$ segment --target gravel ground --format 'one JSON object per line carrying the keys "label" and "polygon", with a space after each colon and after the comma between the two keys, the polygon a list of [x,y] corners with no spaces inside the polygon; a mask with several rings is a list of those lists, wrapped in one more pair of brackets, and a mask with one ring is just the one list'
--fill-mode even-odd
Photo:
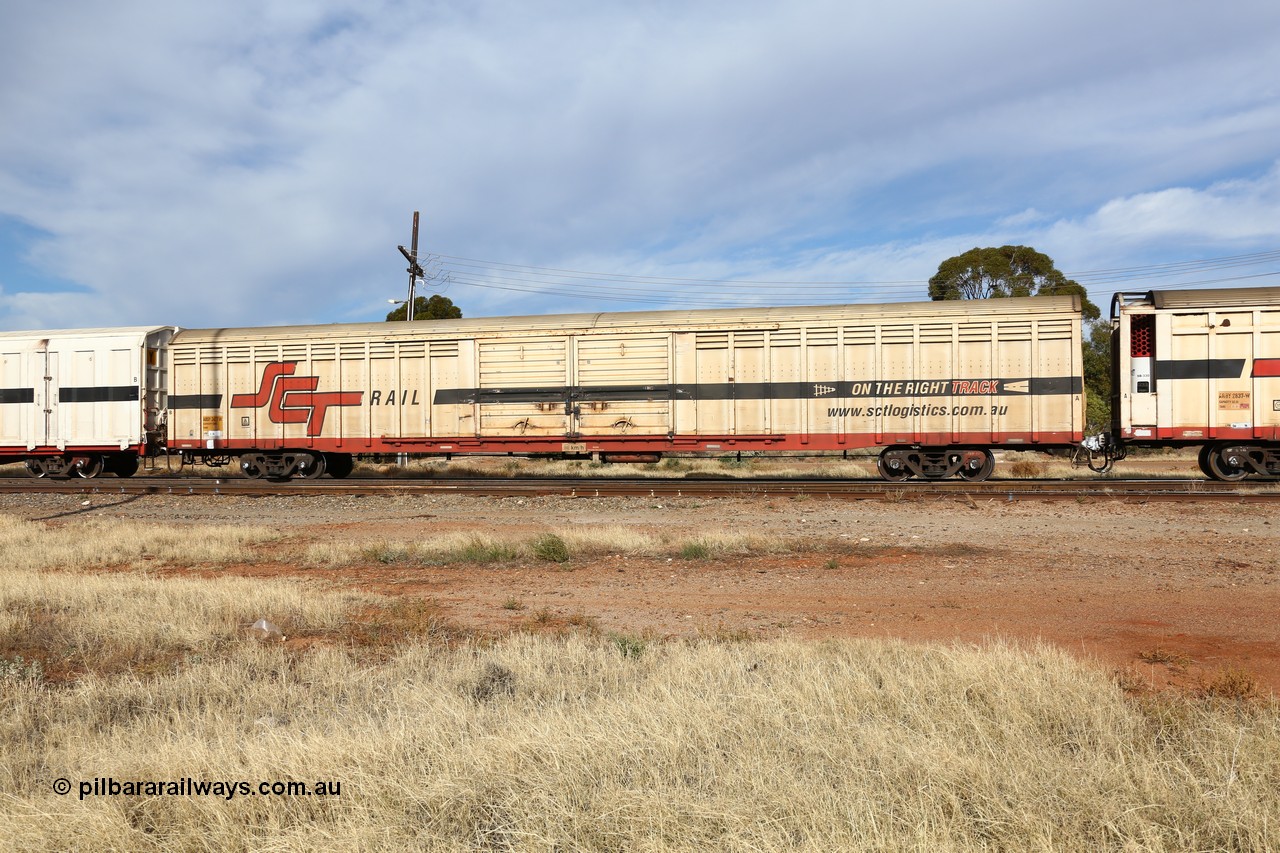
{"label": "gravel ground", "polygon": [[[452,496],[286,497],[2,495],[0,513],[60,525],[95,516],[176,524],[256,524],[278,529],[284,536],[255,563],[224,570],[251,575],[284,575],[432,600],[452,621],[490,631],[564,620],[627,634],[763,636],[890,636],[922,641],[1045,640],[1126,673],[1129,681],[1194,688],[1234,669],[1252,675],[1263,689],[1280,690],[1280,585],[1277,572],[1280,528],[1265,505],[1210,503],[1021,502],[941,500],[887,502],[792,499],[489,498]],[[499,565],[428,566],[358,565],[324,569],[299,565],[297,557],[309,542],[409,540],[460,529],[528,538],[550,529],[619,525],[678,541],[710,533],[746,533],[809,546],[770,556],[752,552],[707,560],[661,555],[575,559],[565,565],[523,560]]]}

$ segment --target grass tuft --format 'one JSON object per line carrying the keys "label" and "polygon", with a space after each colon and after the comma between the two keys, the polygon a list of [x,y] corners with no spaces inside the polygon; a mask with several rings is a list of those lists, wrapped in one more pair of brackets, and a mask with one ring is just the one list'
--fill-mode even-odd
{"label": "grass tuft", "polygon": [[1184,668],[1192,663],[1191,658],[1185,654],[1160,646],[1138,652],[1138,658],[1146,663],[1167,665],[1176,668]]}
{"label": "grass tuft", "polygon": [[569,561],[570,555],[568,547],[561,537],[553,533],[546,533],[533,540],[531,547],[534,556],[542,560],[557,563],[564,563]]}
{"label": "grass tuft", "polygon": [[1029,459],[1019,459],[1008,466],[1007,472],[1009,477],[1023,479],[1033,479],[1042,477],[1045,474],[1046,466],[1041,462]]}
{"label": "grass tuft", "polygon": [[709,559],[712,555],[712,548],[710,544],[704,541],[690,541],[683,544],[680,548],[679,555],[682,559],[691,560],[702,560]]}
{"label": "grass tuft", "polygon": [[25,660],[21,655],[17,655],[11,659],[0,658],[0,682],[7,682],[14,684],[33,686],[42,686],[45,682],[44,667],[40,660]]}
{"label": "grass tuft", "polygon": [[489,539],[477,535],[455,550],[442,550],[434,555],[436,561],[481,564],[490,564],[510,561],[519,558],[519,550],[511,545],[502,541]]}
{"label": "grass tuft", "polygon": [[610,634],[609,638],[622,656],[631,659],[639,659],[643,654],[647,645],[644,640],[630,635],[618,634]]}
{"label": "grass tuft", "polygon": [[1253,700],[1259,693],[1256,678],[1245,670],[1233,667],[1224,669],[1207,681],[1202,682],[1198,692],[1204,698],[1240,701]]}
{"label": "grass tuft", "polygon": [[481,703],[489,702],[498,697],[510,696],[514,694],[516,680],[515,673],[505,666],[494,662],[488,662],[482,672],[470,686],[468,692],[472,698]]}

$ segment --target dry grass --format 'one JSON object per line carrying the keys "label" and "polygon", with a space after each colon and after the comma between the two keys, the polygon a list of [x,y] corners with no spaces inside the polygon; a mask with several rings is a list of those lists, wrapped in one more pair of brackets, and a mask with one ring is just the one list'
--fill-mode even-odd
{"label": "dry grass", "polygon": [[748,456],[740,460],[733,456],[691,457],[668,457],[657,463],[597,463],[584,460],[552,460],[509,457],[461,457],[454,459],[415,459],[404,465],[359,463],[354,476],[449,477],[570,477],[593,476],[608,478],[748,478],[752,477],[862,479],[875,476],[875,456],[870,454],[845,460],[837,456],[804,458]]}
{"label": "dry grass", "polygon": [[1019,460],[1009,465],[1008,470],[1008,476],[1020,479],[1031,479],[1043,477],[1047,468],[1043,463],[1031,460]]}
{"label": "dry grass", "polygon": [[1184,669],[1194,661],[1187,655],[1161,646],[1138,652],[1137,657],[1144,662],[1154,664],[1163,664],[1175,668]]}
{"label": "dry grass", "polygon": [[269,528],[239,525],[194,525],[190,526],[156,525],[118,520],[92,519],[54,524],[27,521],[9,516],[0,516],[0,564],[10,569],[40,569],[47,568],[78,569],[107,566],[176,563],[198,565],[252,561],[254,553],[253,547],[272,540],[278,535]]}
{"label": "dry grass", "polygon": [[990,550],[965,543],[920,546],[871,544],[851,540],[848,536],[826,537],[811,536],[789,537],[738,531],[709,531],[690,538],[677,538],[621,525],[563,528],[523,537],[477,532],[456,532],[414,540],[375,539],[312,543],[298,554],[298,563],[309,566],[342,567],[378,563],[404,565],[470,565],[546,561],[560,563],[623,555],[636,558],[700,560],[750,556],[823,553],[874,559],[888,555],[907,553],[948,558],[982,556]]}
{"label": "dry grass", "polygon": [[[358,476],[446,477],[507,477],[698,478],[812,478],[842,480],[877,480],[874,447],[846,459],[839,455],[802,457],[759,455],[738,460],[733,456],[703,457],[669,457],[656,464],[603,464],[582,460],[545,460],[510,457],[459,457],[452,460],[438,459],[412,460],[406,466],[361,464],[356,471]],[[1028,450],[1008,450],[997,453],[996,478],[1103,479],[1150,479],[1199,477],[1193,450],[1169,450],[1157,453],[1139,451],[1104,476],[1060,456]]]}
{"label": "dry grass", "polygon": [[[652,643],[583,637],[556,640],[516,635],[495,645],[451,650],[411,645],[387,663],[366,661],[359,650],[322,649],[298,657],[277,646],[246,643],[143,684],[133,677],[85,678],[73,691],[15,682],[4,691],[0,743],[8,758],[0,772],[0,835],[14,849],[456,849],[585,850],[682,849],[1271,849],[1280,844],[1273,793],[1280,776],[1280,713],[1274,706],[1222,705],[1186,700],[1130,702],[1107,678],[1050,649],[911,648],[894,642]],[[114,796],[76,799],[81,779],[164,780],[336,780],[338,797]],[[57,776],[73,780],[73,794],[59,798],[49,788]]]}
{"label": "dry grass", "polygon": [[413,540],[364,540],[312,543],[299,555],[304,565],[333,567],[377,563],[423,565],[479,564],[537,560],[561,563],[577,559],[590,559],[613,555],[700,558],[736,555],[797,553],[824,550],[847,550],[851,547],[845,540],[824,540],[807,537],[786,538],[745,532],[719,531],[705,533],[690,539],[678,539],[619,524],[587,527],[560,528],[525,537],[475,532],[457,532]]}
{"label": "dry grass", "polygon": [[86,672],[151,672],[170,667],[183,656],[213,652],[238,639],[255,620],[266,617],[288,634],[303,626],[330,628],[338,624],[349,601],[361,600],[354,596],[318,595],[297,585],[227,578],[214,582],[185,578],[160,579],[146,572],[93,573],[83,570],[106,567],[147,566],[183,561],[183,548],[189,548],[197,565],[247,559],[246,547],[271,536],[265,529],[234,527],[175,527],[93,521],[48,528],[42,524],[0,517],[0,660],[38,661],[43,673],[55,679]]}
{"label": "dry grass", "polygon": [[[1257,698],[1248,674],[1229,672],[1204,686],[1203,697],[1129,697],[1104,674],[1052,648],[914,647],[893,641],[753,642],[727,631],[684,642],[599,634],[589,614],[570,617],[584,629],[559,638],[522,634],[460,643],[428,603],[320,593],[297,584],[218,577],[209,580],[159,579],[136,571],[89,574],[26,567],[0,575],[0,641],[9,651],[0,654],[0,848],[15,850],[585,850],[734,849],[771,850],[1280,849],[1275,792],[1280,785],[1280,706]],[[336,781],[338,796],[78,796],[80,784],[96,779],[159,781]],[[314,643],[255,641],[244,627],[263,616]],[[67,647],[81,657],[78,669],[48,678]],[[70,795],[53,792],[58,778],[71,780]]]}

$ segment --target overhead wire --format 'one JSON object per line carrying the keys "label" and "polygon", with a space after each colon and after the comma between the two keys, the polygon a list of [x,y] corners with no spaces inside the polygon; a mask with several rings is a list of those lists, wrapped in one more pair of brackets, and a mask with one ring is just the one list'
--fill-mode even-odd
{"label": "overhead wire", "polygon": [[[467,287],[612,302],[691,306],[730,306],[746,302],[769,301],[783,295],[788,299],[835,300],[850,302],[901,298],[901,290],[927,288],[927,280],[825,280],[698,278],[609,273],[489,261],[458,256],[434,254],[447,280]],[[1164,289],[1184,289],[1280,276],[1280,270],[1240,275],[1186,280],[1187,276],[1280,263],[1280,249],[1246,254],[1065,273],[1066,277],[1093,291],[1108,285],[1116,287],[1135,282],[1165,281]]]}
{"label": "overhead wire", "polygon": [[727,283],[758,286],[805,284],[841,286],[856,285],[885,285],[900,284],[911,285],[920,284],[921,280],[855,281],[839,281],[817,280],[809,281],[789,279],[777,280],[749,279],[722,279],[667,277],[614,273],[603,273],[483,261],[444,255],[436,255],[454,261],[451,265],[476,267],[486,269],[506,269],[532,274],[555,274],[559,277],[572,278],[585,278],[593,280],[614,280],[630,282],[709,283],[718,284]]}
{"label": "overhead wire", "polygon": [[545,286],[533,286],[510,280],[499,281],[450,276],[451,282],[477,288],[526,293],[550,295],[616,302],[698,306],[720,305],[727,307],[740,303],[732,295],[718,294],[695,296],[669,291],[650,291],[644,294],[625,295],[586,288],[549,288]]}

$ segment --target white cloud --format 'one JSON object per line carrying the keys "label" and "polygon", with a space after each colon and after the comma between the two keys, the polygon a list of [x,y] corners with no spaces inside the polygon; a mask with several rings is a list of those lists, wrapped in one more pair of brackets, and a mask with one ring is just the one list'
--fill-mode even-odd
{"label": "white cloud", "polygon": [[[0,46],[0,108],[9,129],[0,136],[0,213],[45,232],[28,259],[39,269],[86,285],[90,294],[0,301],[0,325],[158,322],[240,324],[359,318],[404,288],[396,243],[407,242],[410,211],[423,210],[425,247],[454,255],[574,268],[726,271],[734,277],[839,276],[842,280],[897,279],[929,268],[925,254],[984,233],[1030,233],[1075,251],[1087,235],[1123,242],[1156,214],[1204,245],[1243,240],[1246,200],[1219,180],[1271,162],[1280,125],[1280,9],[1266,2],[1240,4],[1231,16],[1198,4],[1163,14],[1111,4],[928,3],[886,8],[837,2],[633,5],[480,3],[267,5],[245,2],[201,6],[71,2],[9,10]],[[454,286],[449,293],[470,314],[550,310],[553,300]],[[1224,208],[1196,225],[1217,192]]]}
{"label": "white cloud", "polygon": [[1221,244],[1262,242],[1280,246],[1280,162],[1257,180],[1236,179],[1215,183],[1202,190],[1186,187],[1177,187],[1133,195],[1108,202],[1079,226],[1097,236],[1105,235],[1111,243],[1165,243],[1190,239],[1215,242]]}
{"label": "white cloud", "polygon": [[1173,187],[1106,200],[1095,210],[1074,218],[1064,218],[1041,227],[1013,231],[1018,238],[1034,242],[1060,260],[1070,258],[1069,266],[1076,270],[1113,268],[1120,266],[1280,250],[1280,160],[1256,177],[1226,179],[1203,188]]}

